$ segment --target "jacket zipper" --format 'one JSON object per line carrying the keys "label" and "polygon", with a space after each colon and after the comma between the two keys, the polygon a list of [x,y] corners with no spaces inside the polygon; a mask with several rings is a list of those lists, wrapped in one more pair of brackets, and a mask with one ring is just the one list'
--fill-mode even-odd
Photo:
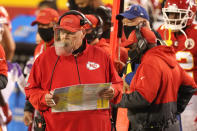
{"label": "jacket zipper", "polygon": [[77,59],[77,56],[74,56],[77,68],[78,75],[79,81],[80,85],[81,83],[79,71]]}

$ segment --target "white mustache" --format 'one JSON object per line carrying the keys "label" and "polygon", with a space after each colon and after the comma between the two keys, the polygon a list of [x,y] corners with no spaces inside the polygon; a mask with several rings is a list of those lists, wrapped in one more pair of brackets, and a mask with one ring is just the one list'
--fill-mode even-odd
{"label": "white mustache", "polygon": [[56,42],[53,44],[57,47],[68,47],[70,44],[71,43],[65,42]]}

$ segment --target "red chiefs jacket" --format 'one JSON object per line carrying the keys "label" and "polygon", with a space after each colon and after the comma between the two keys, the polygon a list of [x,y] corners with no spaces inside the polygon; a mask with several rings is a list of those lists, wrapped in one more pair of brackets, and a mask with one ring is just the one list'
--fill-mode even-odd
{"label": "red chiefs jacket", "polygon": [[7,78],[7,75],[8,69],[6,60],[5,55],[5,53],[3,48],[0,44],[0,74],[6,76]]}
{"label": "red chiefs jacket", "polygon": [[[52,79],[51,91],[58,88],[79,84],[102,83],[113,82],[112,86],[115,90],[115,96],[112,102],[117,103],[120,101],[122,92],[122,80],[118,75],[114,68],[111,60],[109,56],[105,52],[98,48],[90,45],[86,45],[86,49],[80,54],[76,57],[72,55],[73,56],[61,56],[55,66],[58,57],[55,53],[54,47],[50,47],[37,58],[32,68],[28,82],[28,85],[25,89],[26,96],[35,108],[41,111],[45,109],[44,116],[46,123],[46,130],[49,131],[109,131],[111,127],[110,118],[110,110],[101,110],[79,111],[58,113],[51,113],[51,109],[47,110],[48,108],[45,101],[45,93],[49,92],[50,84],[51,79]],[[54,68],[53,77],[51,77]]]}
{"label": "red chiefs jacket", "polygon": [[138,130],[142,128],[166,127],[168,124],[168,120],[173,120],[178,112],[177,107],[179,106],[176,102],[182,99],[177,100],[178,96],[178,92],[183,89],[193,91],[193,93],[183,94],[187,97],[192,95],[197,87],[193,79],[181,68],[176,60],[174,51],[172,47],[162,46],[158,46],[153,48],[152,48],[145,53],[142,58],[141,64],[140,64],[132,81],[130,86],[131,92],[130,94],[124,94],[121,101],[122,107],[128,108],[128,117],[131,122],[131,128],[134,130]]}
{"label": "red chiefs jacket", "polygon": [[53,39],[49,42],[48,43],[42,40],[41,41],[36,47],[34,53],[34,59],[35,59],[43,52],[48,48],[53,45],[54,41],[54,39]]}

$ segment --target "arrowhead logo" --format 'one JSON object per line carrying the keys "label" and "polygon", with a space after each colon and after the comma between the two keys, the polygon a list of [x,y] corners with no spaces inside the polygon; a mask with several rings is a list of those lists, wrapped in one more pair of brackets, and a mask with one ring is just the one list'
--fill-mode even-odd
{"label": "arrowhead logo", "polygon": [[143,76],[139,78],[141,79],[142,80],[146,77]]}
{"label": "arrowhead logo", "polygon": [[86,66],[89,70],[95,70],[99,68],[101,66],[99,64],[92,62],[88,62]]}

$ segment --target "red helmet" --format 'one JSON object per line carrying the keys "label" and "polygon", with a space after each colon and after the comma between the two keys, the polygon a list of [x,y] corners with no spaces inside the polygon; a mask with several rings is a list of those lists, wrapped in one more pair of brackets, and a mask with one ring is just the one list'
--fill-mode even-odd
{"label": "red helmet", "polygon": [[9,17],[8,19],[8,14],[6,10],[3,6],[0,6],[0,23],[8,23],[8,21]]}
{"label": "red helmet", "polygon": [[[188,25],[191,25],[194,19],[197,8],[196,5],[196,1],[194,0],[167,0],[163,9],[162,10],[165,24],[167,28],[171,28],[173,30],[177,30],[182,29]],[[176,18],[169,18],[169,13],[173,13],[178,14],[178,17]]]}
{"label": "red helmet", "polygon": [[9,28],[10,30],[11,28],[11,24],[7,10],[2,6],[0,6],[0,23],[3,24],[7,24]]}

